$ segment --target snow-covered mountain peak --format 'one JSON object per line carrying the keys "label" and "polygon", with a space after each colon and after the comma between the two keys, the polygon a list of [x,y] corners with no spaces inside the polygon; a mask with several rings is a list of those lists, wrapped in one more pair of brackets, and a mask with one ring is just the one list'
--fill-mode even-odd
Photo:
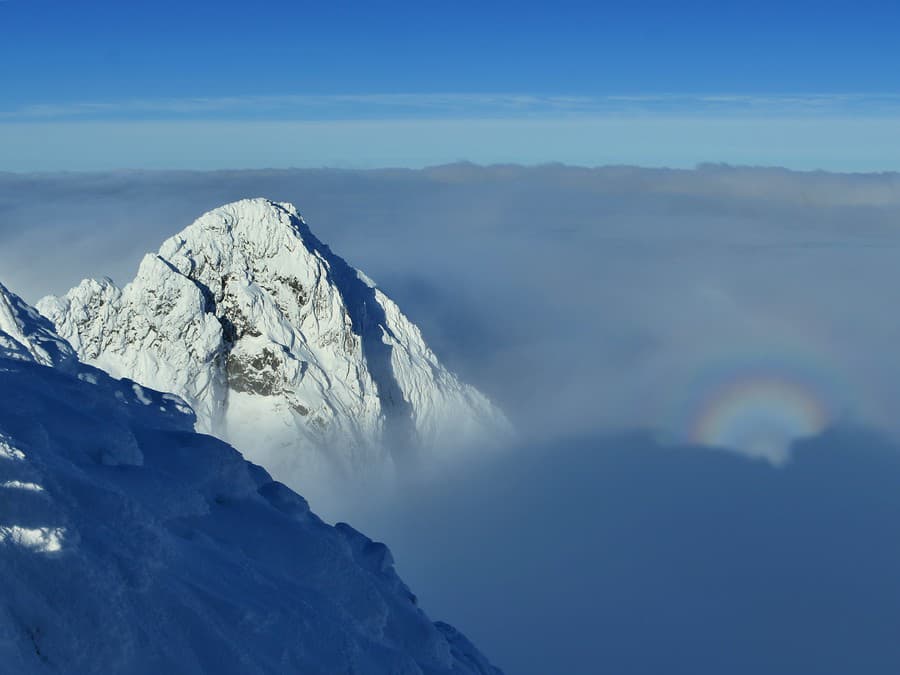
{"label": "snow-covered mountain peak", "polygon": [[184,397],[198,413],[198,428],[226,439],[281,476],[315,476],[324,471],[350,475],[386,471],[402,463],[442,457],[509,431],[504,415],[474,388],[463,383],[443,367],[418,330],[373,282],[330,250],[309,229],[293,205],[249,198],[214,209],[163,243],[158,253],[145,256],[133,281],[120,290],[108,280],[85,281],[61,298],[45,298],[37,305],[84,359],[112,373]]}
{"label": "snow-covered mountain peak", "polygon": [[305,224],[296,207],[289,203],[278,203],[264,198],[242,199],[222,206],[204,214],[181,232],[168,240],[160,252],[162,256],[172,254],[166,247],[181,241],[198,243],[204,240],[218,240],[234,243],[251,242],[259,253],[271,255],[283,246],[293,250],[302,236],[302,229]]}

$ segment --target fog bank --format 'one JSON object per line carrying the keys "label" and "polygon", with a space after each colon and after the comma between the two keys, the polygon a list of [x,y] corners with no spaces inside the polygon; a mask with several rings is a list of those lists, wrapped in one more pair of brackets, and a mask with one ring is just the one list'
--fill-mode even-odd
{"label": "fog bank", "polygon": [[[47,292],[62,292],[85,276],[109,275],[122,284],[132,277],[142,256],[211,207],[254,194],[296,203],[314,232],[339,254],[374,278],[422,328],[426,338],[447,364],[495,398],[529,435],[546,436],[576,430],[645,428],[671,439],[733,446],[781,462],[789,439],[814,433],[833,421],[854,421],[898,432],[895,410],[900,398],[900,368],[893,357],[900,333],[887,299],[900,280],[896,257],[900,236],[900,175],[833,174],[707,166],[691,171],[618,167],[587,169],[554,165],[531,168],[458,164],[424,170],[326,170],[0,175],[0,277],[31,302]],[[767,423],[764,435],[752,438],[745,428]],[[777,411],[768,410],[766,401],[777,399]]]}

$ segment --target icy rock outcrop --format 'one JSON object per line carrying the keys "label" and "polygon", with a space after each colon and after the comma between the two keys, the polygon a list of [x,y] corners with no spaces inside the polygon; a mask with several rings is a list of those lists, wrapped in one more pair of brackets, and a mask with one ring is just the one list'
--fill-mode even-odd
{"label": "icy rock outcrop", "polygon": [[443,624],[430,622],[395,571],[389,550],[346,525],[328,526],[310,511],[306,501],[220,440],[194,432],[195,415],[179,398],[147,389],[77,362],[34,310],[0,286],[0,558],[0,671],[25,675],[53,672],[140,675],[167,672],[191,674],[334,673],[495,675],[499,673],[469,642]]}
{"label": "icy rock outcrop", "polygon": [[370,280],[333,253],[312,234],[293,206],[260,199],[237,201],[209,212],[143,259],[136,278],[121,290],[108,280],[86,280],[63,296],[45,298],[37,305],[86,362],[156,389],[173,392],[187,400],[198,415],[198,429],[224,438],[278,475],[314,475],[323,470],[348,475],[377,471],[406,460],[412,463],[484,441],[509,430],[504,416],[486,397],[445,369],[425,343],[420,332]]}

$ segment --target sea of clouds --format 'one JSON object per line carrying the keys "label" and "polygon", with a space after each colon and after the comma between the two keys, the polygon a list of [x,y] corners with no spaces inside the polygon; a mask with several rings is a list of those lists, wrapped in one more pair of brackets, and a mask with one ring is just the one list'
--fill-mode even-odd
{"label": "sea of clouds", "polygon": [[[793,673],[899,672],[900,650],[887,627],[900,625],[899,549],[891,532],[900,514],[900,464],[894,440],[900,432],[900,325],[892,298],[900,283],[900,175],[807,173],[711,165],[692,170],[457,165],[420,170],[309,170],[63,174],[0,174],[0,281],[32,302],[47,293],[62,293],[85,276],[109,276],[121,284],[131,279],[142,256],[208,209],[241,197],[262,196],[295,203],[315,233],[398,301],[445,363],[502,405],[519,431],[520,446],[482,465],[409,489],[348,514],[360,528],[392,545],[401,571],[436,617],[454,621],[509,673],[585,672]],[[772,427],[762,442],[746,430]]]}
{"label": "sea of clouds", "polygon": [[[87,174],[0,174],[0,265],[3,281],[32,302],[47,293],[61,293],[86,276],[110,276],[121,284],[132,278],[141,257],[207,209],[249,195],[295,202],[311,227],[334,250],[375,279],[423,329],[426,338],[449,365],[493,396],[530,435],[599,428],[648,429],[667,438],[742,443],[722,429],[697,429],[731,388],[756,379],[780,381],[815,412],[799,410],[783,424],[799,436],[826,421],[857,421],[900,432],[894,411],[900,402],[900,368],[889,366],[900,332],[891,308],[892,289],[900,283],[900,176],[812,173],[706,166],[694,171],[623,168],[483,167],[462,164],[423,170],[341,171],[128,172]],[[780,459],[779,447],[743,449]]]}

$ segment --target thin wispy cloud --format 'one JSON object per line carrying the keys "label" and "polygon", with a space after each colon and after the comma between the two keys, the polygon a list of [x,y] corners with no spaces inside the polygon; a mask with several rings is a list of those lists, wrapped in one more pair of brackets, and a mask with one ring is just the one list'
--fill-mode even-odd
{"label": "thin wispy cloud", "polygon": [[295,94],[283,95],[172,98],[95,101],[36,102],[0,110],[0,121],[106,120],[185,118],[245,119],[253,118],[325,120],[329,119],[482,118],[646,115],[803,116],[807,115],[858,116],[900,116],[900,93],[749,94],[731,93],[579,96],[496,93]]}

